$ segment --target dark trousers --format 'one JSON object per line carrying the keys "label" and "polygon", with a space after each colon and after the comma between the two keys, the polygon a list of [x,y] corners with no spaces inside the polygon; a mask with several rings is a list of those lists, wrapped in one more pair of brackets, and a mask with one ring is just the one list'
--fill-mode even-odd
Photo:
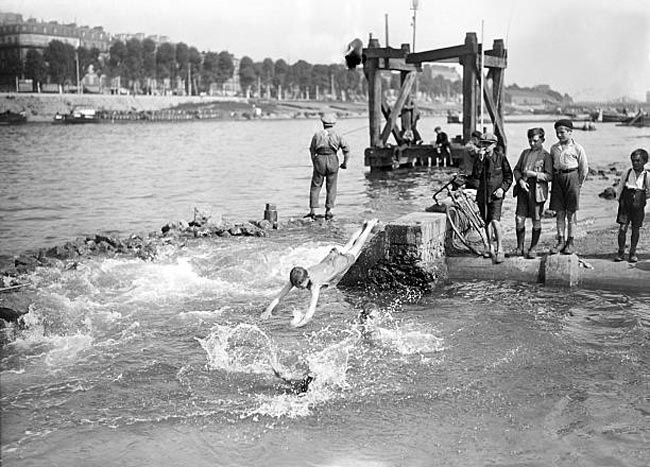
{"label": "dark trousers", "polygon": [[337,193],[337,184],[339,165],[338,155],[333,154],[331,155],[317,155],[312,159],[313,165],[313,172],[310,187],[310,209],[319,208],[319,197],[323,182],[325,179],[327,192],[326,199],[326,209],[330,209],[334,207]]}

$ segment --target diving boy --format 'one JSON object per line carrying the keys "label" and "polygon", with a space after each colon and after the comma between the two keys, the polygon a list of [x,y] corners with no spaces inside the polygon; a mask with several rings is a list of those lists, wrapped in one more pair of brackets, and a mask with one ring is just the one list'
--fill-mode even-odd
{"label": "diving boy", "polygon": [[271,317],[272,311],[287,294],[295,287],[301,289],[308,289],[312,293],[308,311],[302,316],[299,311],[295,313],[291,325],[295,327],[302,327],[311,320],[316,308],[321,288],[336,284],[356,261],[374,226],[379,222],[376,218],[364,223],[362,229],[357,230],[343,248],[334,247],[324,259],[318,264],[305,268],[297,266],[292,269],[290,273],[289,281],[272,301],[260,317],[264,319]]}

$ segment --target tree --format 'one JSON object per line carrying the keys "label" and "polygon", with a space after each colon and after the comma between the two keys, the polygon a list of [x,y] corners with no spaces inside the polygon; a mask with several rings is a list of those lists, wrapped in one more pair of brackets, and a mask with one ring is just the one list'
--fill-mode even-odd
{"label": "tree", "polygon": [[125,65],[125,61],[127,53],[126,47],[123,42],[119,40],[113,43],[109,49],[109,67],[110,73],[113,77],[122,76],[124,72]]}
{"label": "tree", "polygon": [[218,54],[218,58],[216,74],[216,80],[219,85],[223,88],[224,83],[229,79],[233,77],[234,68],[233,55],[226,51],[223,51]]}
{"label": "tree", "polygon": [[190,47],[188,51],[188,56],[189,64],[191,72],[191,76],[193,84],[192,89],[193,93],[196,95],[199,84],[200,73],[202,61],[202,57],[198,50],[194,47]]}
{"label": "tree", "polygon": [[43,58],[47,64],[48,74],[53,82],[61,85],[72,82],[76,82],[75,48],[70,45],[57,40],[52,40],[45,50]]}
{"label": "tree", "polygon": [[156,44],[151,38],[147,38],[142,41],[142,64],[143,70],[142,74],[144,78],[155,79],[156,77]]}
{"label": "tree", "polygon": [[247,56],[245,56],[240,60],[239,69],[240,87],[248,98],[249,94],[250,87],[257,81],[257,76],[252,59]]}
{"label": "tree", "polygon": [[273,79],[275,74],[275,66],[273,60],[270,58],[265,58],[262,62],[260,68],[260,74],[261,84],[266,87],[267,91],[267,97],[271,97],[270,94],[270,87],[273,83]]}
{"label": "tree", "polygon": [[289,65],[282,59],[278,59],[274,65],[274,69],[273,84],[276,88],[277,99],[282,99],[281,92],[283,86],[286,90],[287,85],[286,80],[289,70]]}
{"label": "tree", "polygon": [[329,92],[331,83],[329,66],[320,64],[317,64],[312,67],[311,72],[311,85],[318,88],[320,94]]}
{"label": "tree", "polygon": [[202,88],[207,91],[212,83],[217,82],[217,74],[219,58],[218,54],[212,52],[208,52],[204,55],[201,72],[201,76]]}
{"label": "tree", "polygon": [[308,97],[309,88],[311,87],[311,75],[312,65],[304,60],[299,60],[289,68],[292,71],[289,85],[297,86],[300,93],[307,92]]}
{"label": "tree", "polygon": [[179,74],[183,79],[187,78],[189,63],[189,47],[185,43],[181,42],[176,44],[175,51],[175,56],[176,66]]}
{"label": "tree", "polygon": [[23,75],[23,62],[20,57],[19,51],[16,49],[14,54],[9,48],[6,53],[7,53],[6,61],[3,66],[0,70],[0,76],[6,77],[10,78],[10,82],[13,84],[15,83],[15,79]]}
{"label": "tree", "polygon": [[175,76],[175,63],[176,63],[174,46],[171,44],[166,42],[159,45],[156,52],[156,67],[157,77],[161,79],[172,78]]}
{"label": "tree", "polygon": [[125,71],[126,78],[136,83],[139,83],[143,76],[143,49],[142,44],[137,38],[129,39],[126,44]]}
{"label": "tree", "polygon": [[43,56],[37,50],[31,49],[26,53],[24,68],[25,78],[33,80],[34,89],[37,89],[38,83],[45,81],[47,74],[47,68]]}

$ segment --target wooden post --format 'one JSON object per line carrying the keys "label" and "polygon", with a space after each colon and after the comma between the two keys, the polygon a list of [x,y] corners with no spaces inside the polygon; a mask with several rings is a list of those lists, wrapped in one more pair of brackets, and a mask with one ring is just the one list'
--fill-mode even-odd
{"label": "wooden post", "polygon": [[477,80],[476,71],[478,44],[476,33],[471,32],[466,34],[465,45],[471,52],[460,57],[461,64],[463,65],[463,142],[469,141],[472,131],[476,130],[477,112],[477,97],[476,84]]}
{"label": "wooden post", "polygon": [[[381,129],[381,119],[382,113],[381,109],[382,103],[382,93],[381,74],[379,67],[378,58],[368,58],[364,65],[364,69],[368,83],[369,115],[370,146],[374,148],[381,147],[380,141]],[[369,48],[379,47],[378,40],[371,38],[369,42]]]}
{"label": "wooden post", "polygon": [[[497,136],[501,141],[504,147],[504,151],[507,147],[507,138],[505,133],[503,124],[504,120],[503,110],[504,91],[503,93],[504,81],[504,68],[490,68],[493,84],[492,86],[493,98],[495,105],[495,119],[499,123],[495,126],[497,130]],[[495,39],[493,42],[493,51],[497,56],[505,58],[506,53],[503,39]]]}

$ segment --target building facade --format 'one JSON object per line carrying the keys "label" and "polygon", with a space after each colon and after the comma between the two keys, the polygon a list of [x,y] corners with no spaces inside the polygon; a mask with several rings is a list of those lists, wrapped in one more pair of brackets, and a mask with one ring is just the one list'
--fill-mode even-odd
{"label": "building facade", "polygon": [[14,76],[13,66],[16,62],[24,61],[29,50],[36,50],[42,54],[53,39],[77,48],[82,47],[89,49],[97,48],[101,53],[108,53],[112,38],[109,33],[105,32],[102,27],[77,26],[76,24],[60,24],[54,21],[44,22],[33,19],[24,20],[21,14],[7,13],[0,13],[0,79],[5,78],[9,75]]}

